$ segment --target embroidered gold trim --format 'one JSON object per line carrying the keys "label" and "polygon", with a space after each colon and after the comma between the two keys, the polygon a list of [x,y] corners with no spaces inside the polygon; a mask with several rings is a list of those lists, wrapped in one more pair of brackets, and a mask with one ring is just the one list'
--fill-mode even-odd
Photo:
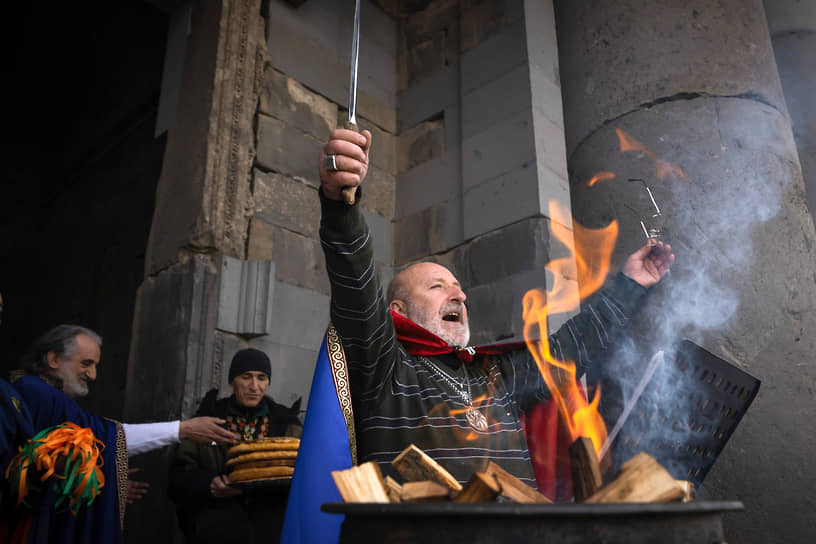
{"label": "embroidered gold trim", "polygon": [[121,423],[114,420],[109,420],[115,423],[117,432],[116,441],[116,451],[115,456],[118,499],[119,506],[120,526],[123,531],[124,528],[124,520],[127,501],[128,473],[128,460],[126,439],[124,431]]}
{"label": "embroidered gold trim", "polygon": [[340,406],[345,420],[349,440],[351,457],[353,465],[357,466],[357,452],[353,410],[350,392],[347,363],[342,345],[338,333],[331,322],[328,327],[326,338],[327,350],[331,372]]}

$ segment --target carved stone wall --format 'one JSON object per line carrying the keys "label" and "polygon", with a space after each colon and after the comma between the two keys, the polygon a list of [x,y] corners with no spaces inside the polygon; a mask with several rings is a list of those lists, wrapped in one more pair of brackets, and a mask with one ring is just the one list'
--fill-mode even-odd
{"label": "carved stone wall", "polygon": [[[168,128],[167,143],[146,255],[145,278],[138,292],[125,394],[124,419],[129,422],[167,420],[191,416],[205,391],[220,382],[220,377],[233,353],[246,345],[245,338],[218,330],[219,257],[246,258],[249,217],[254,206],[252,196],[252,167],[255,155],[255,117],[263,76],[265,40],[260,0],[207,0],[178,8],[190,10],[187,25],[178,25],[184,40],[180,100]],[[175,512],[164,492],[152,493],[128,510],[126,531],[127,541],[139,542],[155,538],[156,527],[166,527],[170,541],[177,525]],[[166,489],[166,477],[172,451],[167,448],[133,460],[156,491]]]}

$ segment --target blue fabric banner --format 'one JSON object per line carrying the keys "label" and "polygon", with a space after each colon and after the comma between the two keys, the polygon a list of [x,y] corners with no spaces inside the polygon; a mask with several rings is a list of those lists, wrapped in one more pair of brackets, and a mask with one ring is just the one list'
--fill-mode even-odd
{"label": "blue fabric banner", "polygon": [[332,374],[325,338],[318,357],[311,388],[304,426],[294,472],[281,539],[281,544],[330,544],[338,542],[340,530],[344,515],[321,513],[320,506],[326,502],[338,502],[342,500],[331,475],[332,471],[348,469],[352,464],[349,436]]}

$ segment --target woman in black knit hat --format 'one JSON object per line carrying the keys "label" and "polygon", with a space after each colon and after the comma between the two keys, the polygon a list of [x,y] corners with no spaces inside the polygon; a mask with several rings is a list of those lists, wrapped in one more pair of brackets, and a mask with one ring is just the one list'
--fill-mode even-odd
{"label": "woman in black knit hat", "polygon": [[[179,446],[170,470],[170,496],[176,502],[179,521],[187,543],[212,543],[224,544],[232,542],[246,544],[278,540],[285,511],[288,486],[251,489],[242,489],[230,485],[225,466],[227,447],[202,445],[184,441]],[[302,425],[299,416],[300,399],[288,408],[275,402],[265,394],[271,379],[271,364],[266,354],[256,349],[249,348],[238,351],[232,358],[228,375],[233,394],[227,398],[218,399],[218,390],[214,389],[206,394],[196,414],[219,417],[226,420],[225,427],[239,435],[241,442],[272,436],[300,436]]]}

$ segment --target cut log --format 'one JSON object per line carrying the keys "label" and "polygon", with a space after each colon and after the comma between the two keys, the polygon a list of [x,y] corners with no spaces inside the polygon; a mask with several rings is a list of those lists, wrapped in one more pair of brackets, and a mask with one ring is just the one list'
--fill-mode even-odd
{"label": "cut log", "polygon": [[501,488],[495,478],[488,474],[483,472],[477,472],[472,477],[465,485],[460,493],[455,498],[453,502],[464,503],[493,502],[501,492]]}
{"label": "cut log", "polygon": [[434,481],[426,480],[424,481],[407,482],[401,486],[401,501],[405,503],[424,502],[437,502],[450,500],[450,489]]}
{"label": "cut log", "polygon": [[407,482],[429,480],[439,483],[455,493],[461,492],[463,486],[449,473],[440,465],[416,446],[412,445],[401,452],[391,463],[397,469]]}
{"label": "cut log", "polygon": [[696,496],[696,490],[694,485],[692,482],[683,480],[677,480],[677,483],[682,487],[684,491],[684,495],[681,500],[683,502],[690,502],[694,500]]}
{"label": "cut log", "polygon": [[397,503],[401,502],[401,496],[402,486],[397,482],[390,476],[386,476],[384,480],[385,488],[390,501]]}
{"label": "cut log", "polygon": [[639,453],[622,465],[621,470],[617,478],[586,499],[585,503],[624,503],[667,502],[682,500],[686,493],[684,486],[672,477],[670,473],[653,458],[645,453]]}
{"label": "cut log", "polygon": [[515,502],[524,503],[552,504],[552,501],[514,476],[509,473],[496,463],[491,460],[486,468],[485,473],[493,477],[499,485],[501,496]]}
{"label": "cut log", "polygon": [[341,471],[333,471],[332,476],[343,499],[346,502],[385,503],[390,502],[387,494],[379,466],[373,462],[367,462],[355,467]]}
{"label": "cut log", "polygon": [[569,454],[571,466],[572,480],[575,502],[582,502],[600,489],[603,483],[599,463],[593,443],[591,439],[587,437],[579,437],[569,448]]}

